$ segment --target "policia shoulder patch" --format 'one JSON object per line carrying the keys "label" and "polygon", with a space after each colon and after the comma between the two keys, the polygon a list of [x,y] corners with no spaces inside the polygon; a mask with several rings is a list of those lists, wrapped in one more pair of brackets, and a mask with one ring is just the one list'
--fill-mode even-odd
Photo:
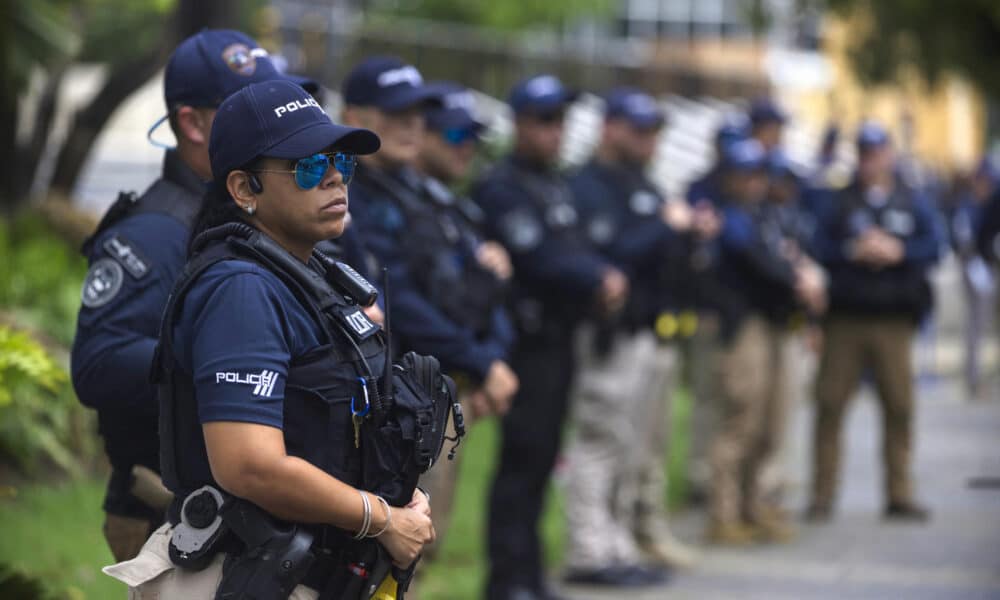
{"label": "policia shoulder patch", "polygon": [[84,281],[82,293],[82,305],[88,308],[97,308],[103,306],[112,300],[121,288],[124,276],[122,266],[111,258],[101,258],[91,266]]}
{"label": "policia shoulder patch", "polygon": [[115,234],[103,242],[103,249],[122,266],[134,279],[140,279],[150,272],[150,267],[149,263],[130,242]]}

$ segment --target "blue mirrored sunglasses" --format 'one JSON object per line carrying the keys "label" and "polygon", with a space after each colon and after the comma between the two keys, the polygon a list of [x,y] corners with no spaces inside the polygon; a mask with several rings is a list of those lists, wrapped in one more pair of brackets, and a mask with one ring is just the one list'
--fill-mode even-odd
{"label": "blue mirrored sunglasses", "polygon": [[354,175],[357,161],[355,155],[342,152],[334,152],[332,153],[318,153],[296,161],[294,170],[296,183],[301,189],[306,190],[316,187],[325,176],[331,164],[339,171],[345,185],[351,181]]}
{"label": "blue mirrored sunglasses", "polygon": [[289,171],[260,169],[255,172],[293,173],[297,186],[303,190],[308,190],[317,186],[326,175],[331,164],[341,175],[344,184],[347,185],[353,178],[356,168],[357,160],[355,155],[342,152],[334,152],[330,153],[318,153],[295,161],[294,170]]}
{"label": "blue mirrored sunglasses", "polygon": [[458,128],[451,128],[443,130],[441,134],[445,141],[452,145],[461,145],[467,141],[476,139],[478,135],[475,129],[468,127],[462,127]]}

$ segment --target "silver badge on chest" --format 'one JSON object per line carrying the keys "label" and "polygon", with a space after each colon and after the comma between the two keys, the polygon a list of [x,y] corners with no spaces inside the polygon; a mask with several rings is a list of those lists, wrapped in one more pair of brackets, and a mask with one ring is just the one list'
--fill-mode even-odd
{"label": "silver badge on chest", "polygon": [[641,189],[634,192],[629,199],[629,207],[635,213],[642,216],[648,216],[654,214],[662,203],[660,197],[650,191]]}

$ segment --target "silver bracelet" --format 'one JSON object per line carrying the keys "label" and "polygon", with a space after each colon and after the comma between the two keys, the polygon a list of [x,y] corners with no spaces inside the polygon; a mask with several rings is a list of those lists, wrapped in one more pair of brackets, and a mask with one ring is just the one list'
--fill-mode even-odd
{"label": "silver bracelet", "polygon": [[363,491],[358,491],[362,498],[363,508],[363,516],[361,528],[359,530],[353,537],[353,539],[358,540],[364,539],[367,536],[370,529],[372,517],[372,511],[370,502],[367,496]]}
{"label": "silver bracelet", "polygon": [[387,501],[380,496],[375,495],[375,499],[384,506],[386,517],[386,522],[382,529],[376,533],[368,535],[369,538],[376,538],[378,537],[387,531],[391,523],[392,516],[391,509]]}

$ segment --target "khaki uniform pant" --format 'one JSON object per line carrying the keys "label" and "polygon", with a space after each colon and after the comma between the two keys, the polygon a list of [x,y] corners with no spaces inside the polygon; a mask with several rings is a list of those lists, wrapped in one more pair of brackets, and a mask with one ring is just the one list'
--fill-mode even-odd
{"label": "khaki uniform pant", "polygon": [[572,569],[588,569],[639,562],[641,556],[635,540],[635,532],[651,530],[664,519],[665,466],[664,459],[668,422],[668,394],[676,359],[675,349],[659,344],[651,332],[617,335],[608,355],[595,356],[592,331],[585,328],[580,333],[581,368],[578,373],[573,417],[576,427],[576,436],[568,451],[567,485],[568,567]]}
{"label": "khaki uniform pant", "polygon": [[703,498],[710,487],[711,477],[710,447],[720,419],[719,384],[715,381],[716,371],[714,365],[719,349],[719,330],[720,324],[718,316],[710,313],[704,313],[699,316],[698,329],[690,340],[689,369],[692,387],[692,400],[690,424],[690,443],[687,468],[689,491],[695,498]]}
{"label": "khaki uniform pant", "polygon": [[911,456],[911,436],[913,416],[913,381],[911,350],[914,327],[912,321],[906,318],[858,318],[835,316],[825,322],[823,350],[816,385],[817,408],[814,437],[814,458],[813,505],[823,508],[830,508],[834,499],[839,472],[841,430],[845,410],[867,367],[872,371],[883,413],[883,454],[885,463],[887,500],[891,503],[905,503],[912,499],[912,489],[909,471]]}
{"label": "khaki uniform pant", "polygon": [[151,534],[155,527],[149,520],[129,517],[106,513],[106,518],[103,527],[103,532],[115,560],[120,562],[128,560],[136,557]]}
{"label": "khaki uniform pant", "polygon": [[[169,559],[168,548],[172,527],[166,523],[152,534],[136,558],[105,567],[102,572],[129,585],[128,600],[213,600],[222,577],[222,569],[225,555],[220,552],[206,568],[200,571],[191,571],[176,567]],[[317,600],[319,593],[313,589],[299,584],[293,591],[288,600]]]}
{"label": "khaki uniform pant", "polygon": [[774,326],[763,318],[752,316],[745,318],[734,339],[720,350],[715,361],[716,379],[719,386],[720,418],[710,449],[712,476],[709,512],[714,523],[730,523],[755,519],[767,504],[764,496],[767,491],[762,483],[765,467],[776,461],[784,439],[788,397],[785,368],[786,362],[785,353],[789,347],[785,328]]}

